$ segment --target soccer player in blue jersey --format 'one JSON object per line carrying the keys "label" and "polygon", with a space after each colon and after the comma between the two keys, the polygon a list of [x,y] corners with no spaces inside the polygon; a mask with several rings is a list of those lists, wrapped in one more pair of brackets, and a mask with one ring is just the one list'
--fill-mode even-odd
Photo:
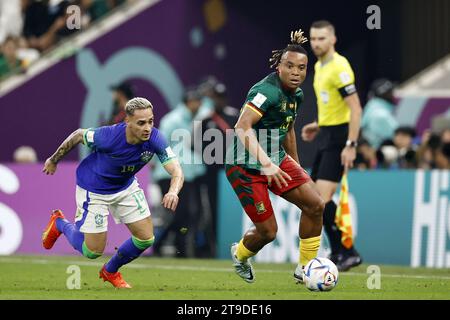
{"label": "soccer player in blue jersey", "polygon": [[132,288],[129,284],[123,280],[119,268],[137,258],[154,243],[153,225],[150,211],[142,189],[138,185],[135,174],[149,162],[155,153],[171,177],[170,188],[161,201],[164,207],[175,212],[178,202],[178,194],[183,185],[184,175],[177,159],[159,130],[153,127],[154,116],[152,104],[146,98],[133,98],[125,105],[126,117],[125,122],[111,126],[106,126],[93,129],[79,129],[72,133],[46,161],[42,172],[53,175],[57,168],[57,163],[80,142],[94,150],[92,153],[81,162],[77,169],[77,180],[76,193],[77,211],[74,225],[66,220],[61,210],[55,210],[52,214],[49,222],[43,233],[42,238],[44,248],[51,249],[60,235],[64,234],[71,245],[87,258],[94,259],[101,256],[106,244],[108,211],[112,214],[116,223],[125,223],[131,233],[131,237],[120,246],[116,253],[103,267],[100,272],[100,278],[118,288]]}

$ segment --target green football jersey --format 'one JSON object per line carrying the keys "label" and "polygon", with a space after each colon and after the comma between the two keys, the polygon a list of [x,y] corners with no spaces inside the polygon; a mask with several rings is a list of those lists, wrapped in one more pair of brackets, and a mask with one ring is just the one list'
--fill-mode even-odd
{"label": "green football jersey", "polygon": [[[297,114],[297,110],[304,98],[303,92],[299,87],[294,93],[284,90],[281,85],[281,82],[277,73],[271,73],[252,87],[248,93],[246,100],[241,110],[242,113],[245,108],[249,108],[263,117],[252,127],[255,133],[259,143],[274,164],[279,165],[285,157],[286,153],[282,146],[290,126],[294,124]],[[235,136],[227,151],[226,165],[239,165],[245,168],[260,170],[261,165],[244,147],[239,138]]]}

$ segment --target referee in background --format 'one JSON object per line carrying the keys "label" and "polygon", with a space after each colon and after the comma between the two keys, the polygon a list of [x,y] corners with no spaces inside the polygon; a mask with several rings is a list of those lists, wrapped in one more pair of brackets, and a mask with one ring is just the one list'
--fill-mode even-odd
{"label": "referee in background", "polygon": [[342,234],[335,222],[336,211],[337,207],[332,198],[345,171],[353,167],[353,162],[356,157],[357,140],[359,135],[360,121],[362,110],[358,95],[355,86],[355,79],[353,71],[347,59],[336,52],[335,47],[336,39],[334,26],[330,22],[322,20],[313,23],[310,30],[310,41],[312,49],[318,60],[315,65],[314,86],[318,108],[318,121],[307,124],[302,130],[302,139],[309,142],[314,140],[317,135],[318,145],[318,151],[314,159],[311,176],[316,183],[319,192],[326,203],[323,220],[325,230],[331,246],[331,254],[330,258],[337,266],[340,271],[346,271],[355,266],[361,264],[362,260],[354,247],[346,248],[342,245],[341,238]]}

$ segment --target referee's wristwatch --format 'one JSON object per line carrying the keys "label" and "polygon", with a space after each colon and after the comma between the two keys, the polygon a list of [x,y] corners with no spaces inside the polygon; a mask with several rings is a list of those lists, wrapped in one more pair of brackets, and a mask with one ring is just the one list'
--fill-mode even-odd
{"label": "referee's wristwatch", "polygon": [[358,145],[356,141],[351,140],[347,140],[346,142],[346,146],[349,147],[356,148]]}

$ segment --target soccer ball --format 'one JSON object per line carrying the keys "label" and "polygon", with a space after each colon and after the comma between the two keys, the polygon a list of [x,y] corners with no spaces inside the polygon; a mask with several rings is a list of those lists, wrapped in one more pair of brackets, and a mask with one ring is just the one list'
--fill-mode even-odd
{"label": "soccer ball", "polygon": [[304,273],[304,281],[307,288],[312,291],[329,291],[333,289],[336,285],[338,281],[338,270],[335,264],[330,260],[326,258],[314,258],[305,266]]}

